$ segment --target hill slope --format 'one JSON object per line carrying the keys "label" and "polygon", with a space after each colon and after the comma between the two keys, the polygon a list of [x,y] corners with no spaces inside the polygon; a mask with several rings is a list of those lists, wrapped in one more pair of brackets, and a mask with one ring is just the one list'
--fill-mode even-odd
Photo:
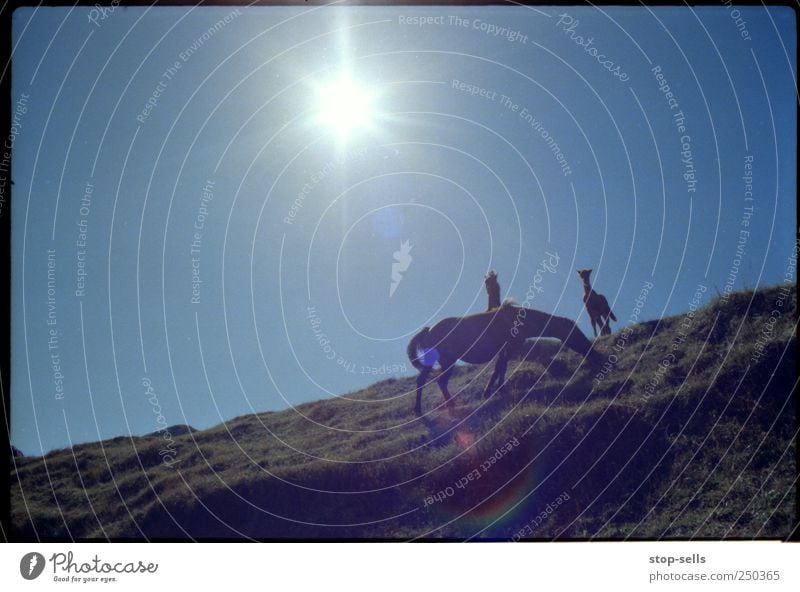
{"label": "hill slope", "polygon": [[412,413],[414,378],[387,380],[347,396],[302,405],[293,410],[241,417],[205,431],[181,430],[174,465],[161,463],[164,445],[159,434],[80,445],[38,458],[17,458],[11,476],[12,524],[19,538],[185,537],[520,538],[786,537],[796,522],[793,481],[795,474],[795,284],[788,289],[770,288],[732,295],[728,303],[718,299],[693,313],[640,324],[597,341],[608,362],[603,368],[588,368],[573,352],[550,352],[541,344],[527,360],[509,364],[508,390],[486,402],[479,400],[491,366],[459,366],[450,384],[457,401],[453,416],[435,407],[443,401],[436,385],[425,388],[424,407],[429,413],[419,421]]}

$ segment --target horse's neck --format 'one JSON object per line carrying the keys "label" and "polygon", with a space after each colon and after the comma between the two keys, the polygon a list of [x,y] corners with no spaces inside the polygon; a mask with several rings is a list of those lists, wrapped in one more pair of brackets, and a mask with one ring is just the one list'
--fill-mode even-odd
{"label": "horse's neck", "polygon": [[554,327],[550,326],[553,316],[538,310],[526,308],[512,307],[510,311],[509,321],[514,328],[513,335],[516,339],[526,339],[545,336],[543,332],[550,332]]}
{"label": "horse's neck", "polygon": [[584,279],[583,281],[584,291],[584,295],[585,297],[589,297],[592,293],[592,289],[590,283],[588,279]]}

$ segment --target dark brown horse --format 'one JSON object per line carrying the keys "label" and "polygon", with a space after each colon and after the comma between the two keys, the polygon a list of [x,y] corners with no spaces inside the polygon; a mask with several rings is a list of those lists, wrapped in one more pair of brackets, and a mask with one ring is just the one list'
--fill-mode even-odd
{"label": "dark brown horse", "polygon": [[590,363],[598,364],[600,355],[592,350],[592,344],[570,319],[549,315],[540,311],[520,307],[507,302],[498,309],[466,316],[445,318],[431,327],[425,327],[412,338],[406,350],[412,365],[420,371],[417,381],[415,413],[421,414],[421,398],[424,385],[435,364],[439,364],[442,370],[437,382],[448,405],[452,407],[452,401],[447,387],[453,368],[458,360],[474,364],[487,363],[497,357],[497,362],[491,378],[484,392],[484,398],[492,393],[493,385],[503,385],[510,351],[516,349],[527,339],[537,337],[550,337],[559,339],[568,347],[586,357]]}

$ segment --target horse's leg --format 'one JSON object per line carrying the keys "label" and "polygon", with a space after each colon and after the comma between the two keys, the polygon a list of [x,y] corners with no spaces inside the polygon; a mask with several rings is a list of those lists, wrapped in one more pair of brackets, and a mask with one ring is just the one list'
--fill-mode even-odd
{"label": "horse's leg", "polygon": [[443,370],[442,374],[438,377],[437,382],[449,409],[452,409],[453,403],[447,386],[455,364],[455,361],[443,360],[440,357],[440,364]]}
{"label": "horse's leg", "polygon": [[494,394],[494,388],[497,383],[497,378],[500,373],[500,369],[502,365],[502,361],[507,355],[507,350],[506,346],[504,346],[498,353],[496,359],[495,357],[494,369],[488,383],[486,383],[486,387],[483,391],[483,398],[487,399]]}
{"label": "horse's leg", "polygon": [[[496,363],[489,381],[487,384],[483,393],[483,398],[485,399],[491,396],[493,392],[493,386],[495,383],[498,372],[499,360],[499,356]],[[502,353],[498,355],[502,355]]]}
{"label": "horse's leg", "polygon": [[491,396],[495,391],[495,384],[498,389],[502,390],[504,386],[505,376],[508,360],[510,355],[508,346],[507,345],[502,348],[497,357],[494,370],[489,382],[484,392],[483,398],[485,399]]}
{"label": "horse's leg", "polygon": [[415,412],[417,416],[421,415],[421,400],[423,388],[432,369],[432,367],[426,366],[420,370],[420,373],[417,379],[416,400]]}
{"label": "horse's leg", "polygon": [[503,350],[497,362],[495,370],[498,375],[497,378],[497,389],[504,393],[506,387],[505,378],[508,362],[511,356],[510,348],[507,345]]}
{"label": "horse's leg", "polygon": [[596,317],[590,317],[594,338],[596,339],[598,335],[596,327],[596,321],[597,323]]}

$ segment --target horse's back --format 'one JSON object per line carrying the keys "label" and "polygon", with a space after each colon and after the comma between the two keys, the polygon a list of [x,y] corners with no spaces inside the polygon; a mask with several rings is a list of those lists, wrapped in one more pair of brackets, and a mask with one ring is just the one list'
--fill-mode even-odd
{"label": "horse's back", "polygon": [[490,361],[494,357],[505,342],[507,331],[505,327],[498,324],[496,315],[489,312],[475,314],[462,317],[450,317],[443,319],[432,326],[426,340],[428,347],[433,347],[439,350],[440,355],[449,358],[461,359],[469,363],[482,363]]}

